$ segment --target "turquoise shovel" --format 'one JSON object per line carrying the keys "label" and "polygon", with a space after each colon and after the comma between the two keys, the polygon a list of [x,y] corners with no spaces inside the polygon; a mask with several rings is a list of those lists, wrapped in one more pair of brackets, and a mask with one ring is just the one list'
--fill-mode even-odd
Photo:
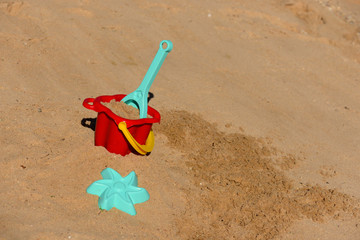
{"label": "turquoise shovel", "polygon": [[160,44],[159,49],[150,66],[142,82],[138,88],[133,92],[127,95],[122,101],[131,106],[138,108],[140,113],[140,118],[147,118],[148,100],[148,93],[151,86],[168,53],[172,50],[173,46],[172,42],[168,40],[163,40]]}

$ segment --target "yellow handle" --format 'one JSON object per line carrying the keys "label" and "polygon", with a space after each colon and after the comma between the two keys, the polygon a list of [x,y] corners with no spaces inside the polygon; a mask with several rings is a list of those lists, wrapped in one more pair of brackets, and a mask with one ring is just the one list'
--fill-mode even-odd
{"label": "yellow handle", "polygon": [[119,128],[123,133],[128,141],[135,150],[140,154],[145,155],[149,152],[151,152],[154,146],[154,135],[152,130],[150,130],[149,135],[146,141],[145,145],[142,145],[137,142],[133,137],[129,131],[128,132],[127,126],[125,122],[120,122],[118,126]]}

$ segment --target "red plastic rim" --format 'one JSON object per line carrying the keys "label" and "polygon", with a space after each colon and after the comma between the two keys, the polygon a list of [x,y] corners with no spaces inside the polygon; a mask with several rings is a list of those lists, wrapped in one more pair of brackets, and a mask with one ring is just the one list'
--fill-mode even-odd
{"label": "red plastic rim", "polygon": [[126,122],[128,128],[129,128],[136,125],[151,124],[160,122],[160,113],[154,109],[149,106],[148,107],[148,114],[153,118],[149,118],[137,119],[136,120],[123,118],[119,116],[114,113],[108,108],[100,103],[103,102],[109,102],[114,99],[117,101],[120,101],[127,95],[123,94],[119,94],[117,95],[108,95],[100,96],[94,99],[95,98],[88,98],[84,100],[83,105],[85,108],[96,111],[97,113],[102,112],[106,113],[109,117],[113,119],[117,125],[121,122]]}

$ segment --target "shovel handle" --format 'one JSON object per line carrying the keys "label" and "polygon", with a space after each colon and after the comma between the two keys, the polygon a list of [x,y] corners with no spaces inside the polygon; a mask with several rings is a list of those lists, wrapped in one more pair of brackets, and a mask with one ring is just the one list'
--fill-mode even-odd
{"label": "shovel handle", "polygon": [[[147,94],[154,80],[164,61],[169,52],[172,50],[173,46],[172,42],[168,40],[162,40],[159,46],[159,49],[150,66],[140,86],[136,89],[142,91],[145,97],[147,98]],[[164,48],[165,43],[166,47]]]}
{"label": "shovel handle", "polygon": [[154,80],[164,61],[168,53],[172,50],[173,46],[172,42],[169,40],[164,40],[160,42],[160,45],[156,55],[153,60],[142,82],[138,88],[133,92],[127,95],[122,101],[126,103],[139,109],[140,113],[140,118],[147,118],[147,104],[148,106],[147,99],[149,90]]}

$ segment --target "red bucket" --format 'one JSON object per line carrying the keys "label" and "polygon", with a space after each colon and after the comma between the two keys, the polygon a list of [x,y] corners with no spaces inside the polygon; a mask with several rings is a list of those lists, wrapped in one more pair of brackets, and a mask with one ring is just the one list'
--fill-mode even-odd
{"label": "red bucket", "polygon": [[[153,140],[148,139],[153,136],[151,128],[153,123],[159,123],[161,118],[159,112],[149,106],[148,107],[148,114],[152,118],[147,118],[132,120],[123,118],[115,114],[108,108],[101,104],[101,102],[109,102],[114,99],[116,101],[120,101],[127,95],[121,94],[117,95],[107,96],[100,96],[96,98],[88,98],[83,101],[83,106],[88,109],[98,112],[95,130],[95,146],[104,146],[109,152],[125,156],[131,152],[136,153],[145,154],[151,150],[142,151],[141,147],[151,142],[153,145]],[[124,124],[126,129],[119,130]],[[138,146],[140,146],[140,151],[138,147]],[[151,147],[146,149],[153,148]]]}

